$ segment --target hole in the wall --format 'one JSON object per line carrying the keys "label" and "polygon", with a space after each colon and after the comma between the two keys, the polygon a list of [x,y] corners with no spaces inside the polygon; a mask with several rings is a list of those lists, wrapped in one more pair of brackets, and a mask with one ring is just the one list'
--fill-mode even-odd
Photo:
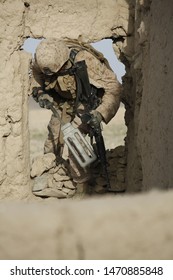
{"label": "hole in the wall", "polygon": [[26,39],[22,47],[24,50],[30,53],[32,53],[32,56],[34,56],[35,50],[38,45],[41,41],[43,39],[37,39],[29,38],[27,39]]}
{"label": "hole in the wall", "polygon": [[[47,126],[51,115],[50,111],[45,109],[41,109],[37,103],[30,97],[29,109],[30,137],[31,138],[30,143],[31,159],[37,155],[43,154],[43,150],[44,142],[47,136]],[[108,125],[104,125],[103,136],[104,134],[106,148],[110,149],[120,145],[124,145],[124,139],[126,135],[126,128],[124,120],[124,115],[125,111],[123,103],[120,107],[116,116]],[[112,39],[106,39],[92,44],[93,47],[103,53],[109,62],[111,67],[116,74],[118,79],[121,84],[122,77],[125,73],[125,68],[123,64],[118,60],[113,49],[112,44]],[[36,48],[42,39],[35,39],[29,38],[24,41],[23,49],[28,52],[32,53],[33,57],[36,49]]]}
{"label": "hole in the wall", "polygon": [[112,46],[112,40],[110,39],[105,39],[100,41],[99,41],[95,43],[92,43],[92,46],[99,51],[104,54],[104,55],[107,59],[108,60],[110,65],[112,69],[116,74],[119,81],[122,82],[122,76],[124,76],[125,72],[125,68],[124,64],[120,62],[116,56]]}

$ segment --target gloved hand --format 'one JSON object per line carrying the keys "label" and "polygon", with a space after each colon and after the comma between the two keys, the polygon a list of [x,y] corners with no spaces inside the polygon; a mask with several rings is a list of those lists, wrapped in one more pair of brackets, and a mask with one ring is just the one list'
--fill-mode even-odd
{"label": "gloved hand", "polygon": [[100,124],[103,119],[102,115],[101,114],[101,113],[96,110],[92,110],[94,111],[91,111],[91,115],[93,119],[94,117],[99,124]]}
{"label": "gloved hand", "polygon": [[90,113],[86,113],[81,116],[81,119],[83,123],[93,125],[91,124],[96,125],[100,125],[100,124],[103,119],[102,115],[96,110],[91,111]]}
{"label": "gloved hand", "polygon": [[38,102],[38,99],[40,95],[44,93],[43,89],[40,87],[33,87],[32,92],[32,96],[35,101]]}
{"label": "gloved hand", "polygon": [[43,108],[50,109],[51,105],[53,105],[53,98],[49,95],[44,93],[40,95],[39,94],[38,100],[40,107]]}

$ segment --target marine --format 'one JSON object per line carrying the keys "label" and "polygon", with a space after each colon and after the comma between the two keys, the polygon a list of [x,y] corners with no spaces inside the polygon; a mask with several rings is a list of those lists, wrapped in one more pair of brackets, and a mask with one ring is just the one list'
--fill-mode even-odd
{"label": "marine", "polygon": [[[120,102],[122,87],[106,59],[103,55],[88,44],[82,43],[76,40],[61,40],[53,38],[49,38],[41,41],[36,50],[32,66],[33,81],[32,82],[32,94],[34,99],[39,103],[41,107],[46,107],[47,101],[54,105],[61,116],[63,122],[69,122],[79,129],[83,135],[88,135],[88,126],[81,122],[79,115],[85,113],[87,109],[87,103],[84,97],[84,93],[79,95],[79,85],[75,74],[71,71],[78,62],[85,61],[90,85],[97,102],[93,101],[93,107],[91,111],[92,115],[97,119],[98,123],[104,122],[107,125],[114,116],[115,116],[120,104]],[[56,155],[57,160],[62,157],[64,145],[62,137],[60,121],[52,114],[52,116],[48,125],[48,136],[44,145],[44,153],[48,153],[52,152]],[[86,190],[85,185],[90,178],[90,170],[81,168],[70,151],[68,155],[70,174],[77,185],[78,192]]]}

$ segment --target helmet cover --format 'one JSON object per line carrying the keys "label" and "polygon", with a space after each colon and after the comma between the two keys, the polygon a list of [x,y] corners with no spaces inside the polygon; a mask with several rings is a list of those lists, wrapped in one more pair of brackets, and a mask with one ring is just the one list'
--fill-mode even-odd
{"label": "helmet cover", "polygon": [[69,58],[69,54],[70,52],[68,48],[64,42],[60,40],[53,38],[51,39],[46,39],[42,40],[36,49],[36,51],[35,55],[36,61],[39,67],[42,72],[49,75],[58,72],[60,69],[65,63]]}

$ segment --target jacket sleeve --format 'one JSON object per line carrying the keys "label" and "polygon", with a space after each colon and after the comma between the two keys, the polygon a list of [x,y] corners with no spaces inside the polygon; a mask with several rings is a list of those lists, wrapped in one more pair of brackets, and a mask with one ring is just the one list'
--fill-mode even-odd
{"label": "jacket sleeve", "polygon": [[103,88],[104,90],[104,94],[102,98],[102,103],[98,106],[96,110],[101,113],[105,123],[107,124],[115,115],[119,107],[120,103],[120,97],[122,89],[122,87],[117,78],[114,72],[107,67],[104,63],[100,62],[97,58],[87,51],[81,51],[77,54],[76,59],[76,61],[85,60],[87,67],[90,83],[97,87],[98,88]]}

